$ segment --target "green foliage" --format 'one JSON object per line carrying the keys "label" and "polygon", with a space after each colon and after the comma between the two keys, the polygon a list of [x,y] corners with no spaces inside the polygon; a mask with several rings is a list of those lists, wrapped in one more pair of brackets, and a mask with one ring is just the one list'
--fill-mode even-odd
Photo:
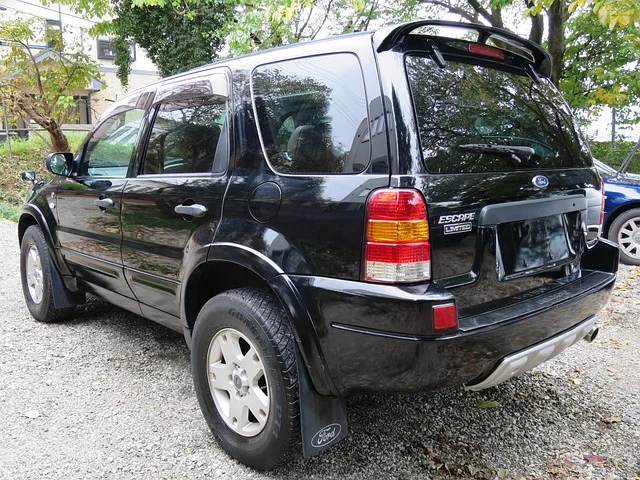
{"label": "green foliage", "polygon": [[18,221],[20,215],[21,209],[19,206],[4,203],[0,202],[0,218],[16,222]]}
{"label": "green foliage", "polygon": [[562,75],[560,87],[567,101],[573,108],[587,112],[592,112],[604,106],[616,107],[619,120],[632,112],[629,108],[637,105],[640,101],[640,69],[637,62],[640,57],[640,25],[608,31],[608,27],[599,22],[595,16],[589,13],[578,13],[571,18],[567,26],[569,33],[565,55],[565,68]]}
{"label": "green foliage", "polygon": [[[116,0],[110,4],[108,0],[62,0],[84,15],[99,15],[111,9],[115,19],[98,23],[92,30],[92,34],[115,35],[116,63],[119,68],[118,76],[125,85],[130,65],[127,43],[132,41],[143,47],[163,75],[168,75],[211,62],[218,58],[224,45],[233,56],[254,51],[313,39],[320,34],[350,33],[367,29],[372,21],[388,24],[418,18],[419,0],[406,0],[400,3],[357,0],[258,0],[249,2],[245,0]],[[501,2],[512,0],[495,0]]]}
{"label": "green foliage", "polygon": [[[31,187],[31,183],[21,180],[20,172],[26,170],[35,170],[38,178],[44,178],[47,174],[44,164],[44,159],[49,151],[49,144],[34,134],[28,139],[11,139],[11,157],[9,157],[7,141],[0,142],[0,203],[11,205],[22,205]],[[68,133],[68,139],[72,150],[77,149],[86,134],[78,132]]]}
{"label": "green foliage", "polygon": [[[614,168],[618,168],[627,157],[635,144],[635,142],[627,141],[617,141],[612,149],[610,142],[591,142],[590,146],[593,156]],[[633,173],[640,174],[640,150],[638,150],[634,156],[628,169],[628,172]]]}
{"label": "green foliage", "polygon": [[[289,0],[262,0],[255,2],[237,2],[236,7],[237,16],[233,22],[227,25],[229,47],[232,54],[237,55],[273,47],[315,39],[320,34],[336,34],[356,32],[368,29],[372,22],[390,24],[417,18],[420,1],[409,0],[398,3],[386,2],[367,2],[360,0],[322,0],[318,1],[306,0],[293,1]],[[190,0],[197,4],[199,0]]]}
{"label": "green foliage", "polygon": [[[59,126],[73,120],[69,107],[73,106],[73,92],[87,88],[92,78],[100,78],[97,64],[91,60],[79,45],[62,45],[62,32],[45,33],[44,20],[37,17],[31,17],[27,19],[15,18],[10,20],[0,21],[0,37],[8,43],[8,48],[0,50],[0,98],[8,110],[11,122],[15,122],[17,118],[31,118],[49,133],[52,150],[68,150],[67,142]],[[29,45],[47,42],[53,41],[55,50],[34,50]]]}
{"label": "green foliage", "polygon": [[640,25],[640,2],[629,0],[573,0],[570,5],[570,10],[572,11],[581,6],[591,6],[593,12],[597,15],[598,19],[602,24],[607,26],[609,30],[613,30],[617,27],[624,28],[634,24],[637,26]]}
{"label": "green foliage", "polygon": [[116,16],[112,22],[112,29],[115,34],[116,62],[119,68],[118,76],[125,86],[130,67],[129,52],[129,43],[134,42],[144,48],[163,76],[169,75],[211,62],[216,59],[223,44],[227,25],[233,23],[234,4],[220,0],[204,0],[197,2],[189,0],[177,0],[172,3],[155,6],[140,2],[137,7],[132,0],[115,0],[113,6]]}
{"label": "green foliage", "polygon": [[123,86],[128,86],[128,78],[131,68],[130,44],[127,40],[127,35],[123,34],[117,34],[112,43],[115,51],[115,61],[118,66],[118,70],[116,74],[117,77]]}

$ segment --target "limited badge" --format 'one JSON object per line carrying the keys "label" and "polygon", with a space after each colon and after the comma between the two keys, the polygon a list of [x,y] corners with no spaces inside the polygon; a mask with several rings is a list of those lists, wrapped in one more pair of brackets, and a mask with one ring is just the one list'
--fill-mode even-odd
{"label": "limited badge", "polygon": [[450,224],[444,226],[444,234],[452,234],[469,232],[472,230],[472,226],[471,222],[464,222],[466,223]]}

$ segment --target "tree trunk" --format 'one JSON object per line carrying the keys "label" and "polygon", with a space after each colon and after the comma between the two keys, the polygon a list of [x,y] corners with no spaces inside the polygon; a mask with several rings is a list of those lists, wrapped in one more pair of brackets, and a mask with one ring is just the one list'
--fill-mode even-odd
{"label": "tree trunk", "polygon": [[548,13],[548,24],[549,28],[548,49],[549,53],[552,59],[551,80],[554,85],[558,86],[564,66],[564,54],[566,46],[565,41],[564,26],[569,17],[566,0],[555,0],[549,8]]}
{"label": "tree trunk", "polygon": [[[531,20],[531,28],[529,36],[529,40],[538,44],[541,44],[542,42],[544,30],[544,17],[540,14],[530,16]],[[535,4],[531,1],[527,1],[527,6],[530,8]]]}
{"label": "tree trunk", "polygon": [[66,137],[62,131],[57,123],[52,121],[47,125],[46,129],[49,134],[51,142],[51,147],[53,152],[68,152],[70,148],[68,141]]}
{"label": "tree trunk", "polygon": [[50,116],[42,112],[36,103],[33,97],[22,91],[14,91],[12,97],[15,105],[31,119],[44,129],[46,130],[50,137],[51,143],[51,148],[53,152],[69,152],[69,147],[68,140],[62,131],[59,124]]}

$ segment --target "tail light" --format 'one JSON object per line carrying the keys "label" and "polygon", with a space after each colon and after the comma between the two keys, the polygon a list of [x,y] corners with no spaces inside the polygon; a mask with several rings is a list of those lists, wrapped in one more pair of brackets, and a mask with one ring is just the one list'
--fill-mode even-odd
{"label": "tail light", "polygon": [[603,227],[605,211],[605,198],[606,200],[605,191],[605,185],[603,179],[601,179],[601,192],[602,196],[601,205],[601,210],[599,219],[600,229],[601,233]]}
{"label": "tail light", "polygon": [[423,196],[419,191],[411,189],[381,189],[375,191],[370,195],[367,203],[365,252],[363,266],[363,276],[366,281],[385,283],[403,283],[424,281],[431,279],[431,253],[426,205]]}

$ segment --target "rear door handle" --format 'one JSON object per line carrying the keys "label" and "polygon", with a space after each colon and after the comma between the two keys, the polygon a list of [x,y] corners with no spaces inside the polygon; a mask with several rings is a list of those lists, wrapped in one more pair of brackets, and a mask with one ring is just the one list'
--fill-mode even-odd
{"label": "rear door handle", "polygon": [[108,198],[102,198],[94,200],[94,204],[102,210],[106,210],[106,209],[114,206],[114,202],[112,199]]}
{"label": "rear door handle", "polygon": [[177,214],[189,216],[198,218],[203,216],[207,213],[207,209],[205,206],[198,204],[184,205],[180,204],[175,207],[174,210]]}

